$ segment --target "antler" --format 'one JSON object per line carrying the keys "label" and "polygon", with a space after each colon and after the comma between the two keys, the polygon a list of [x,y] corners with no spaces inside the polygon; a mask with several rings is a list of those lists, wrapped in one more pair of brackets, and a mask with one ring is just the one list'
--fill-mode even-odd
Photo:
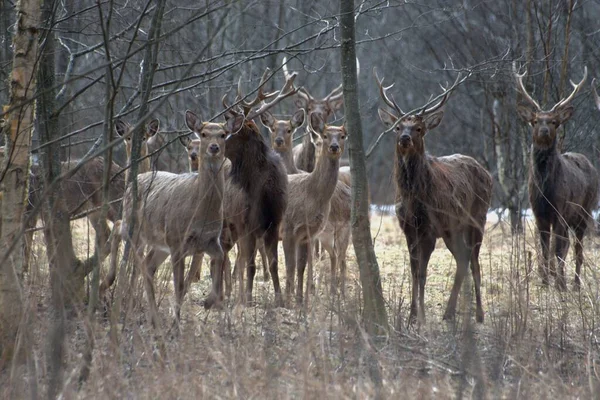
{"label": "antler", "polygon": [[406,115],[402,110],[397,104],[391,94],[389,98],[386,91],[394,86],[394,83],[386,87],[383,86],[383,82],[384,78],[379,79],[376,68],[375,66],[373,69],[373,74],[376,80],[379,87],[380,96],[388,106],[394,109],[398,112],[400,116]]}
{"label": "antler", "polygon": [[238,82],[237,93],[235,101],[236,103],[241,105],[244,110],[245,116],[251,109],[251,108],[264,101],[272,97],[278,93],[276,92],[268,93],[264,93],[264,85],[268,78],[270,71],[271,70],[267,67],[261,78],[261,79],[256,97],[252,100],[247,102],[243,100],[244,97],[242,93],[241,80],[241,76]]}
{"label": "antler", "polygon": [[596,80],[595,77],[592,81],[593,96],[594,96],[596,106],[600,111],[600,97],[597,92],[596,90],[595,83]]}
{"label": "antler", "polygon": [[528,94],[524,86],[523,79],[526,75],[527,74],[526,70],[523,74],[519,74],[516,66],[516,62],[513,62],[513,72],[517,80],[517,86],[519,90],[524,97],[528,101],[535,107],[537,111],[542,111],[542,109],[538,103]]}
{"label": "antler", "polygon": [[269,103],[263,103],[259,109],[254,111],[248,110],[250,112],[246,113],[246,120],[251,120],[255,118],[268,110],[277,104],[284,99],[297,93],[299,89],[294,87],[294,81],[297,75],[298,74],[294,72],[286,78],[285,84],[281,90],[272,94],[277,96]]}
{"label": "antler", "polygon": [[[418,115],[424,115],[432,113],[443,107],[447,101],[451,93],[455,87],[466,80],[470,74],[468,74],[461,81],[461,73],[459,73],[454,83],[448,88],[446,88],[440,84],[443,91],[441,94],[427,102],[421,109]],[[426,108],[438,99],[440,98],[441,96],[441,101],[437,104],[429,108]]]}
{"label": "antler", "polygon": [[587,78],[587,72],[588,74],[587,66],[585,66],[584,69],[584,75],[582,79],[579,83],[580,84],[576,84],[571,80],[570,82],[573,87],[574,88],[572,92],[568,97],[561,100],[550,110],[554,111],[570,103],[570,102],[578,92]]}

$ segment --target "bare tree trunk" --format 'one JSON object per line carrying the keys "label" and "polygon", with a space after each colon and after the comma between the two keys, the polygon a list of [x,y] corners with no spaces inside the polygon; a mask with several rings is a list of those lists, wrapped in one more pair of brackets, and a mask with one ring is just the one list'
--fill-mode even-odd
{"label": "bare tree trunk", "polygon": [[[35,69],[38,52],[38,42],[40,15],[40,2],[36,0],[21,0],[17,6],[17,15],[16,30],[13,44],[14,54],[10,88],[10,96],[8,121],[6,131],[6,153],[5,158],[7,169],[2,181],[2,204],[0,253],[0,370],[18,355],[15,351],[19,326],[23,317],[23,305],[21,281],[23,262],[23,252],[13,250],[21,248],[20,243],[22,239],[21,233],[27,195],[27,184],[29,172],[29,155],[34,115],[33,100],[36,88]],[[20,349],[28,347],[22,343]]]}
{"label": "bare tree trunk", "polygon": [[363,317],[367,331],[373,334],[380,334],[387,331],[387,315],[384,302],[378,264],[373,245],[370,229],[367,174],[363,144],[362,129],[358,99],[354,19],[354,7],[353,0],[340,0],[341,44],[341,59],[343,90],[346,113],[346,126],[349,133],[349,150],[352,181],[352,214],[351,219],[353,243],[359,267],[364,303]]}

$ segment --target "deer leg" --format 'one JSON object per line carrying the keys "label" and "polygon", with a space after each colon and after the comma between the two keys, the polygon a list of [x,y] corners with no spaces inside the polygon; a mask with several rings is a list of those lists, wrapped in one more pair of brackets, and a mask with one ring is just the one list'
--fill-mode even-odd
{"label": "deer leg", "polygon": [[417,318],[418,310],[417,306],[418,302],[418,282],[419,260],[419,249],[417,243],[416,233],[412,232],[405,233],[408,246],[410,258],[411,273],[412,281],[412,288],[410,312],[409,316],[408,325],[411,325],[416,322]]}
{"label": "deer leg", "polygon": [[256,249],[256,237],[252,234],[248,234],[244,239],[245,254],[247,255],[246,266],[247,273],[246,292],[246,300],[248,303],[252,303],[252,298],[253,284],[256,271],[255,259]]}
{"label": "deer leg", "polygon": [[294,275],[296,271],[297,255],[297,249],[296,244],[290,233],[290,235],[285,236],[283,240],[283,245],[286,268],[286,301],[289,302],[291,301],[291,297],[294,293]]}
{"label": "deer leg", "polygon": [[471,245],[472,249],[471,254],[471,271],[475,287],[476,303],[476,320],[479,324],[484,322],[484,313],[482,305],[481,292],[481,270],[479,262],[479,255],[484,232],[478,228],[473,228],[471,236]]}
{"label": "deer leg", "polygon": [[122,220],[119,220],[114,223],[110,238],[110,247],[109,270],[107,275],[100,286],[99,293],[99,297],[104,303],[106,308],[108,305],[108,300],[106,296],[106,292],[113,284],[116,278],[118,259],[118,254],[121,241],[121,235],[120,233]]}
{"label": "deer leg", "polygon": [[142,267],[144,284],[149,305],[151,322],[154,328],[158,328],[158,309],[155,298],[154,279],[155,274],[158,267],[167,257],[168,253],[160,250],[150,249],[143,262]]}
{"label": "deer leg", "polygon": [[421,237],[419,248],[419,267],[417,271],[417,277],[419,285],[419,310],[418,317],[420,324],[425,324],[425,289],[427,274],[428,263],[431,255],[435,247],[436,238],[426,237]]}
{"label": "deer leg", "polygon": [[199,282],[201,279],[201,267],[203,259],[203,254],[197,253],[192,256],[192,259],[190,265],[190,274],[193,270],[195,275],[189,275],[191,278],[191,282]]}
{"label": "deer leg", "polygon": [[100,218],[100,213],[96,212],[92,213],[88,216],[96,234],[96,253],[98,253],[98,263],[100,264],[106,257],[109,253],[110,249],[110,243],[109,239],[111,234],[111,231],[105,219]]}
{"label": "deer leg", "polygon": [[223,279],[225,264],[225,260],[227,256],[223,249],[219,240],[215,240],[211,245],[207,247],[206,252],[211,258],[211,265],[212,287],[211,292],[204,301],[204,307],[207,309],[219,304],[223,299]]}
{"label": "deer leg", "polygon": [[275,303],[277,307],[283,307],[283,301],[278,272],[278,252],[279,230],[278,228],[268,229],[265,235],[262,243],[266,250],[267,251],[270,275],[273,283],[275,295]]}
{"label": "deer leg", "polygon": [[[297,304],[303,304],[304,280],[304,273],[307,265],[309,252],[312,252],[311,244],[309,240],[308,242],[301,242],[296,245],[297,251],[297,279],[296,300]],[[310,286],[311,282],[309,280],[308,285]]]}
{"label": "deer leg", "polygon": [[541,249],[542,255],[542,259],[539,266],[539,272],[542,278],[542,284],[546,287],[549,283],[549,270],[548,265],[550,249],[550,225],[538,223],[538,228],[540,239]]}
{"label": "deer leg", "polygon": [[[314,277],[313,276],[314,272],[313,265],[313,249],[312,245],[314,242],[309,236],[309,239],[306,247],[308,251],[307,252],[307,263],[308,267],[307,278],[307,282],[306,295],[305,304],[308,309],[308,305],[309,307],[310,294],[312,291]],[[300,286],[300,294],[302,289]]]}
{"label": "deer leg", "polygon": [[264,238],[260,238],[262,239],[257,240],[257,248],[260,255],[262,261],[263,271],[263,281],[267,282],[270,278],[270,272],[269,274],[270,266],[268,259],[269,260],[267,252],[267,249]]}
{"label": "deer leg", "polygon": [[455,316],[457,300],[464,279],[469,269],[469,261],[471,257],[471,250],[466,244],[462,233],[456,233],[448,238],[444,238],[445,243],[455,258],[457,265],[454,282],[443,318],[445,320],[452,320]]}
{"label": "deer leg", "polygon": [[190,288],[192,282],[197,282],[196,279],[200,277],[201,264],[203,259],[204,253],[195,253],[192,257],[188,274],[185,280],[184,285],[184,296]]}
{"label": "deer leg", "polygon": [[[336,291],[337,285],[336,272],[337,274],[337,255],[335,249],[335,245],[333,235],[325,234],[326,235],[321,235],[318,241],[320,242],[321,249],[325,251],[329,254],[330,258],[330,266],[331,292],[332,296]],[[314,257],[317,259],[319,257]]]}
{"label": "deer leg", "polygon": [[186,290],[185,285],[184,279],[185,263],[185,256],[177,249],[171,248],[171,259],[173,271],[173,280],[175,295],[175,307],[174,311],[175,317],[175,324],[178,325],[180,321],[180,312],[183,299]]}
{"label": "deer leg", "polygon": [[556,257],[557,261],[557,274],[555,280],[556,288],[560,291],[565,291],[566,287],[565,264],[566,258],[570,244],[568,228],[561,224],[557,224],[554,231]]}
{"label": "deer leg", "polygon": [[579,291],[581,286],[581,267],[584,261],[583,254],[583,237],[585,232],[585,228],[578,227],[578,228],[575,232],[576,239],[574,245],[575,254],[576,262],[576,269],[574,281],[574,290]]}

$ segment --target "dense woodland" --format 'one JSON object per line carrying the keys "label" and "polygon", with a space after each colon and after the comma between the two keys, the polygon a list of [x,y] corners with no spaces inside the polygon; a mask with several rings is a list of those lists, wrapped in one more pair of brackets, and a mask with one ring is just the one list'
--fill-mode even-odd
{"label": "dense woodland", "polygon": [[[89,397],[96,387],[84,387],[89,376],[108,375],[93,364],[119,346],[120,334],[143,337],[161,368],[174,350],[172,329],[153,336],[146,323],[131,320],[145,299],[126,286],[126,257],[119,258],[118,287],[111,292],[112,310],[95,309],[102,301],[96,290],[104,277],[110,248],[100,231],[75,225],[91,212],[87,209],[65,216],[63,200],[66,183],[83,164],[100,156],[121,166],[125,184],[144,169],[145,134],[152,119],[158,119],[158,133],[147,144],[151,170],[181,173],[189,171],[187,150],[181,144],[190,134],[188,109],[206,121],[222,123],[229,112],[221,97],[232,103],[238,86],[249,97],[282,89],[289,74],[296,73],[294,91],[301,87],[317,98],[325,98],[343,83],[345,106],[334,112],[328,123],[362,130],[362,149],[348,140],[340,165],[366,165],[370,206],[389,206],[397,200],[394,177],[395,141],[378,116],[378,108],[384,106],[373,70],[391,87],[387,92],[404,111],[417,109],[437,97],[453,82],[458,82],[444,105],[443,121],[425,137],[426,151],[436,157],[458,153],[473,157],[493,176],[490,210],[501,213],[510,243],[510,274],[522,267],[530,270],[536,251],[536,238],[527,238],[525,213],[530,208],[527,183],[532,142],[531,129],[519,118],[516,106],[524,101],[517,88],[514,71],[525,72],[524,87],[546,110],[568,95],[587,69],[587,80],[572,102],[574,114],[559,132],[559,149],[582,153],[599,169],[600,101],[595,105],[592,87],[600,77],[600,2],[586,0],[406,1],[316,1],[312,0],[190,1],[149,0],[115,1],[0,0],[0,104],[7,106],[0,118],[8,142],[27,153],[4,154],[1,261],[7,267],[1,272],[2,288],[20,288],[0,297],[0,305],[21,304],[2,318],[14,321],[15,331],[3,329],[0,342],[0,393],[7,398],[73,396]],[[337,303],[324,306],[346,328],[374,336],[365,348],[380,348],[384,336],[401,348],[392,337],[402,330],[407,305],[395,297],[383,299],[376,253],[357,250],[355,261],[361,274],[351,313]],[[465,395],[466,382],[474,376],[472,397],[486,397],[481,385],[483,375],[476,372],[482,360],[467,355],[474,345],[469,314],[453,332],[462,335],[455,359],[462,360],[457,395]],[[493,319],[493,349],[513,346],[512,337],[531,335],[531,343],[539,339],[526,328],[520,285],[508,318]],[[390,397],[396,392],[384,388],[378,360],[362,346],[357,360],[369,382],[353,392],[327,391],[329,396]],[[589,295],[590,312],[577,335],[586,343],[566,365],[596,358],[596,297]],[[354,30],[353,46],[359,66],[356,91],[352,91],[352,69],[345,49],[340,4],[353,8]],[[353,244],[370,244],[369,225],[364,220],[367,192],[361,201],[353,192]],[[271,111],[277,119],[289,119],[297,110],[298,93],[277,103]],[[177,393],[172,397],[251,397],[262,391],[214,392]],[[103,201],[102,216],[111,214],[111,175],[106,171],[98,195]],[[567,322],[556,318],[559,339],[544,330],[547,345],[564,351]],[[34,230],[39,216],[36,241],[44,256],[23,255],[23,243]],[[357,95],[359,118],[349,117],[348,96]],[[124,397],[154,397],[133,384]],[[600,386],[596,382],[574,394],[593,397]],[[19,200],[28,204],[11,221],[7,214]],[[24,96],[16,99],[14,78],[24,78]],[[130,125],[132,136],[120,137],[118,120]],[[20,372],[41,387],[15,382]],[[284,287],[287,264],[279,261],[279,276]],[[224,316],[215,323],[215,332],[227,331]],[[22,345],[36,347],[35,355],[20,355]],[[6,189],[14,181],[23,183],[21,194]],[[419,342],[419,334],[409,330],[405,343]],[[119,397],[119,391],[98,391],[97,397]],[[299,392],[273,392],[272,396],[299,397]],[[77,166],[68,177],[60,162]],[[43,193],[34,203],[26,188]],[[84,249],[73,244],[82,236],[88,241]],[[35,317],[36,302],[43,311],[40,324]],[[129,166],[125,145],[132,145],[132,162]],[[15,121],[31,121],[32,128],[14,125]],[[44,298],[27,301],[39,288]],[[268,130],[259,123],[264,140],[268,143]],[[13,133],[18,132],[30,131],[31,139]],[[93,333],[105,323],[107,333]],[[298,129],[294,143],[304,140]],[[173,297],[168,289],[158,297]],[[148,330],[137,333],[136,323]],[[98,338],[108,335],[109,346]],[[303,396],[317,397],[318,389]],[[370,310],[384,310],[370,318]],[[127,243],[123,251],[135,253]],[[248,352],[252,346],[236,344]],[[25,69],[15,67],[25,59]],[[269,67],[268,81],[261,80]],[[348,253],[355,253],[351,241]],[[494,377],[502,375],[492,367]]]}

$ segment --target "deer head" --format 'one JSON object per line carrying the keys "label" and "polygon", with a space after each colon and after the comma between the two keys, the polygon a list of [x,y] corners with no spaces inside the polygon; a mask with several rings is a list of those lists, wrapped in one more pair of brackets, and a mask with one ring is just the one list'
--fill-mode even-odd
{"label": "deer head", "polygon": [[182,136],[178,138],[186,150],[189,160],[190,171],[194,172],[198,171],[198,157],[200,150],[200,137],[194,133],[192,139],[188,136]]}
{"label": "deer head", "polygon": [[[381,97],[387,105],[395,110],[397,115],[382,108],[377,109],[379,116],[384,125],[389,128],[394,126],[394,131],[396,135],[396,151],[404,157],[413,154],[419,154],[423,155],[425,151],[424,144],[424,137],[428,131],[433,129],[438,126],[442,119],[444,111],[442,109],[448,99],[450,94],[455,87],[465,79],[461,80],[460,73],[452,86],[447,89],[442,86],[443,92],[439,95],[428,102],[425,105],[407,113],[403,112],[392,96],[386,93],[393,85],[386,87],[383,86],[383,78],[379,79],[374,68],[374,75],[378,85]],[[431,104],[439,100],[437,104],[431,105]]]}
{"label": "deer head", "polygon": [[[295,101],[296,106],[305,110],[308,117],[310,117],[313,113],[319,115],[324,121],[328,121],[333,115],[337,111],[343,106],[344,100],[343,101],[342,84],[335,88],[326,96],[320,99],[314,97],[306,89],[302,88],[298,90],[297,97]],[[290,75],[287,68],[287,58],[283,59],[282,69],[287,80]],[[357,60],[357,72],[360,71],[358,59]]]}
{"label": "deer head", "polygon": [[186,125],[200,140],[199,147],[197,153],[197,163],[199,164],[201,160],[206,159],[210,160],[215,159],[222,160],[224,156],[225,142],[227,137],[238,132],[242,127],[244,122],[244,118],[233,118],[224,123],[203,122],[198,116],[187,109],[185,116]]}
{"label": "deer head", "polygon": [[280,151],[290,151],[292,148],[293,135],[297,128],[301,126],[304,122],[305,117],[305,113],[304,109],[298,109],[289,120],[277,120],[271,113],[267,111],[260,116],[261,123],[268,129],[271,142],[273,148]]}
{"label": "deer head", "polygon": [[523,82],[526,72],[519,74],[515,64],[513,64],[513,70],[517,83],[517,87],[519,91],[530,104],[533,108],[520,105],[516,108],[520,117],[533,128],[533,142],[535,146],[545,149],[555,146],[557,134],[557,128],[569,120],[573,113],[574,109],[570,103],[577,93],[581,88],[587,77],[587,67],[584,68],[584,75],[581,81],[577,85],[572,81],[573,90],[569,96],[562,99],[557,103],[548,111],[544,111],[541,107],[526,90]]}
{"label": "deer head", "polygon": [[[156,137],[157,131],[158,133],[160,123],[158,119],[153,119],[148,124],[145,130],[142,139],[142,144],[140,157],[142,159],[148,156],[148,145],[153,143]],[[132,128],[130,124],[119,119],[115,121],[115,132],[121,137],[125,137],[125,142],[127,158],[130,162],[131,156],[131,145],[132,147],[131,138]]]}
{"label": "deer head", "polygon": [[313,114],[308,125],[308,127],[311,137],[311,139],[316,148],[317,157],[321,156],[324,150],[326,156],[331,159],[338,159],[342,156],[348,135],[344,126],[338,126],[326,125],[324,121],[320,116]]}

